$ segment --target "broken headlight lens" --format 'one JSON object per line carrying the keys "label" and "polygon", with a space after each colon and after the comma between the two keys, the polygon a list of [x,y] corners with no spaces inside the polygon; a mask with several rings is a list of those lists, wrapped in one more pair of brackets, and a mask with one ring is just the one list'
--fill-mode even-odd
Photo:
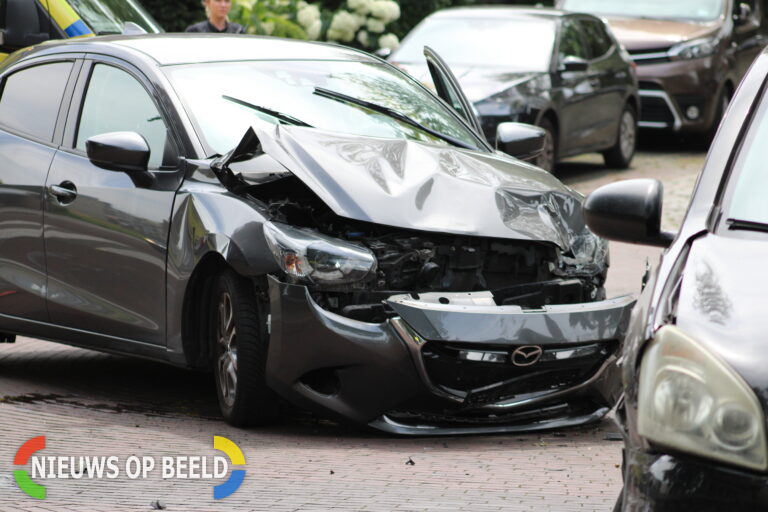
{"label": "broken headlight lens", "polygon": [[263,227],[266,240],[271,251],[282,270],[296,281],[307,283],[333,285],[349,284],[363,279],[376,269],[377,263],[375,257],[367,248],[320,234],[312,230],[292,227],[281,223],[266,222]]}
{"label": "broken headlight lens", "polygon": [[686,452],[757,470],[768,469],[763,412],[755,394],[737,373],[699,343],[689,337],[676,327],[667,324],[658,331],[643,358],[640,369],[638,407],[638,433],[655,443]]}

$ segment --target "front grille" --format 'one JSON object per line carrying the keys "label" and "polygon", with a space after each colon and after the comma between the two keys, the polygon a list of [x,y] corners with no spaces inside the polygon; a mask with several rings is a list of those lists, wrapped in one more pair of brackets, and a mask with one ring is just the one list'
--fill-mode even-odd
{"label": "front grille", "polygon": [[519,346],[504,347],[454,343],[428,342],[422,349],[422,357],[427,375],[433,385],[446,392],[462,398],[465,405],[470,408],[505,401],[510,401],[544,395],[557,391],[571,388],[591,378],[617,347],[615,342],[599,342],[576,345],[572,344],[542,347],[543,351],[537,362],[528,366],[516,366],[512,361],[512,354]]}
{"label": "front grille", "polygon": [[637,50],[633,50],[629,52],[631,57],[637,65],[643,65],[670,62],[670,59],[667,53],[670,47],[663,47],[665,48],[660,48]]}
{"label": "front grille", "polygon": [[648,97],[644,96],[641,100],[641,112],[640,121],[645,122],[664,123],[671,127],[674,123],[674,117],[665,100],[657,97]]}
{"label": "front grille", "polygon": [[662,85],[656,82],[650,81],[644,81],[642,80],[638,82],[638,89],[643,90],[663,90],[663,89]]}

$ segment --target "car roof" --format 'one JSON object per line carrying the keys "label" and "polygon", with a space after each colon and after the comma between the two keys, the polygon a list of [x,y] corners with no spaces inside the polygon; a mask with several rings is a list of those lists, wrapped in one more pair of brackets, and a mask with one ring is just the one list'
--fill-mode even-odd
{"label": "car roof", "polygon": [[138,53],[162,66],[211,62],[267,60],[338,60],[380,62],[380,60],[360,51],[340,45],[261,36],[225,34],[185,33],[166,33],[129,36],[104,36],[55,41],[44,43],[28,54],[24,58],[35,55],[65,52],[88,52],[113,54],[122,53],[127,50],[131,53]]}
{"label": "car roof", "polygon": [[432,14],[429,18],[475,18],[479,19],[496,18],[533,18],[554,19],[577,14],[572,12],[552,8],[525,6],[469,6],[467,7],[458,7],[443,9]]}

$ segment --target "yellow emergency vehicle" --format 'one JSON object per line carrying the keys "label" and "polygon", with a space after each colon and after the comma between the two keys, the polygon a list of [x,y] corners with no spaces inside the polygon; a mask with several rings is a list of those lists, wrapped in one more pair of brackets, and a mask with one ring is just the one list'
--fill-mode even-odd
{"label": "yellow emergency vehicle", "polygon": [[51,39],[82,37],[106,34],[137,33],[158,33],[164,31],[137,0],[0,0],[0,62],[12,51]]}

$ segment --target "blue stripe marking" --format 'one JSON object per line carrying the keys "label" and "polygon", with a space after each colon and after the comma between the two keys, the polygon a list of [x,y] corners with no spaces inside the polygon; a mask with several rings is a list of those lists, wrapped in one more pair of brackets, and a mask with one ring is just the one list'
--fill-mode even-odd
{"label": "blue stripe marking", "polygon": [[74,37],[86,35],[92,35],[92,32],[82,20],[77,20],[68,27],[64,29],[65,32],[68,37]]}
{"label": "blue stripe marking", "polygon": [[245,470],[233,470],[228,480],[222,484],[218,485],[214,487],[214,499],[222,499],[234,493],[240,486],[244,480]]}

